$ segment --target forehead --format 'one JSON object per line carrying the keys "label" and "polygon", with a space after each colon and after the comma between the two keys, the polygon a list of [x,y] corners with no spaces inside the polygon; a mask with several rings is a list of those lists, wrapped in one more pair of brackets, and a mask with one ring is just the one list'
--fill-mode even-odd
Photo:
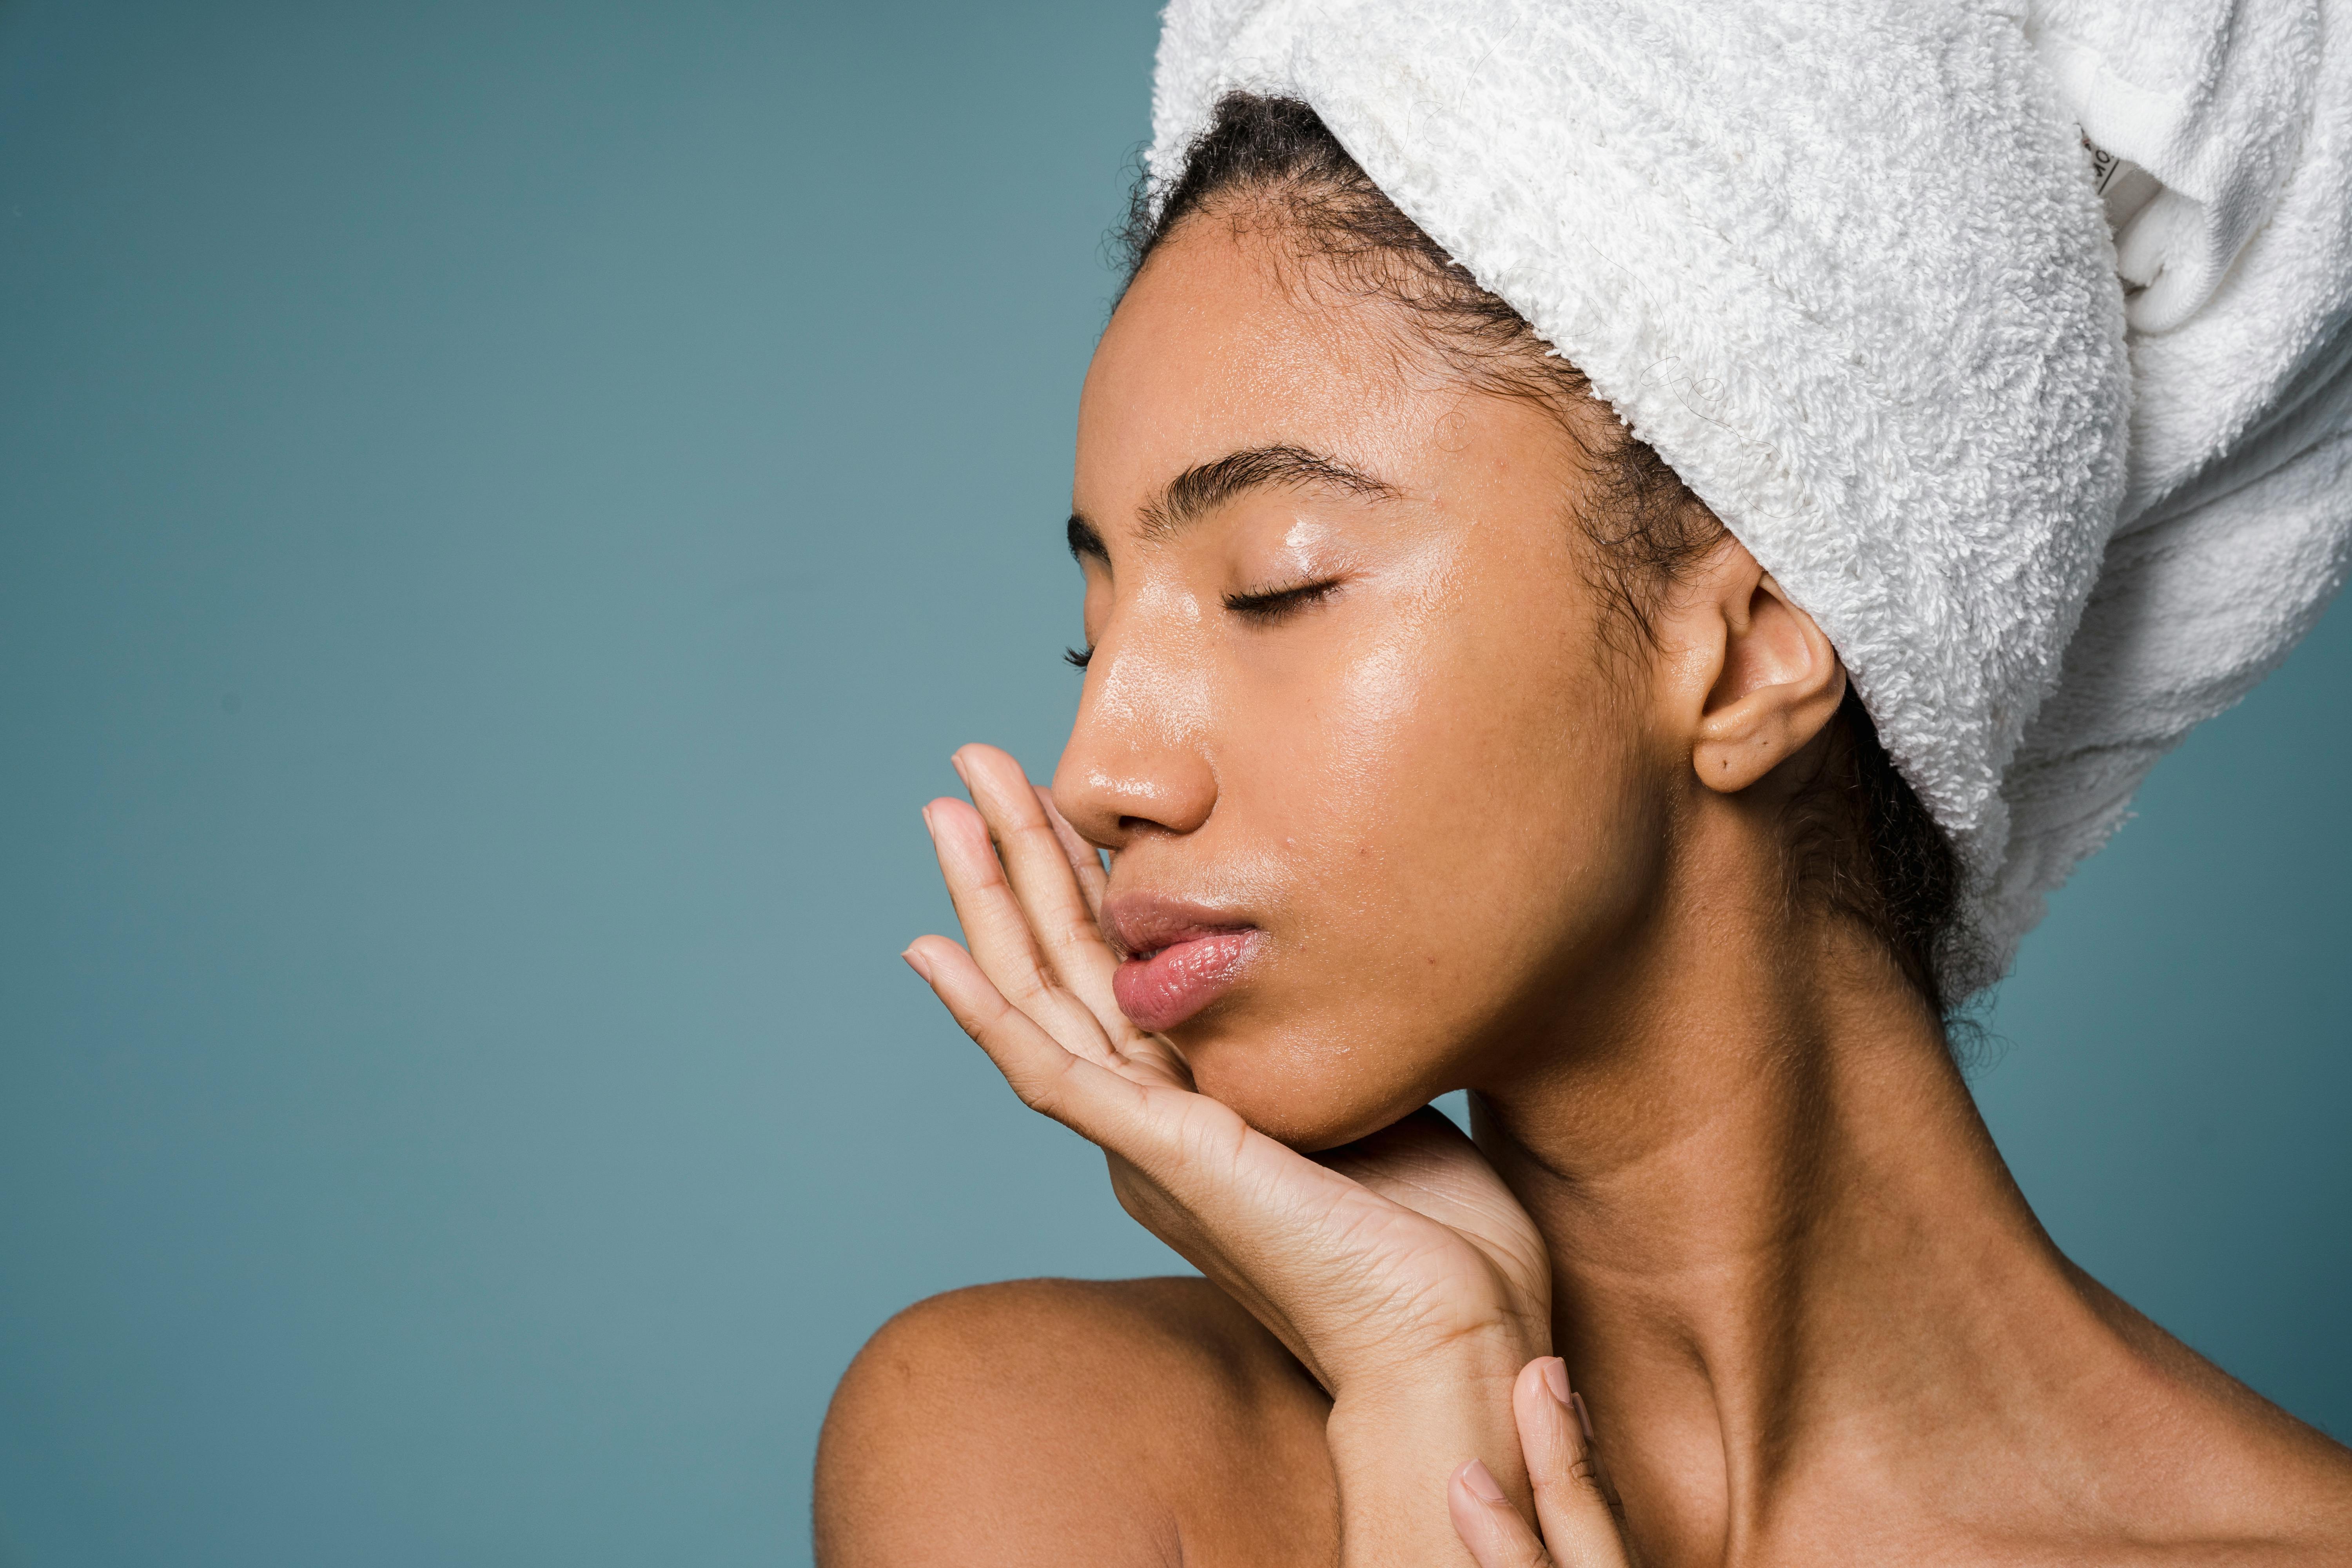
{"label": "forehead", "polygon": [[1286,445],[1326,452],[1375,473],[1391,466],[1467,395],[1412,348],[1394,306],[1359,295],[1298,260],[1279,237],[1246,231],[1212,216],[1192,220],[1163,242],[1127,293],[1098,344],[1080,397],[1076,484],[1083,510],[1118,512],[1177,472],[1235,450]]}

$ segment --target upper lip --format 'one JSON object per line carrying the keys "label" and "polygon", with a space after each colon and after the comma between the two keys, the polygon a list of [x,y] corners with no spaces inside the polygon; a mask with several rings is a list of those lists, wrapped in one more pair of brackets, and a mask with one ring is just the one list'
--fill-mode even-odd
{"label": "upper lip", "polygon": [[1101,912],[1101,925],[1113,948],[1125,959],[1142,959],[1177,943],[1207,936],[1255,929],[1254,923],[1229,911],[1150,891],[1116,894],[1105,900]]}

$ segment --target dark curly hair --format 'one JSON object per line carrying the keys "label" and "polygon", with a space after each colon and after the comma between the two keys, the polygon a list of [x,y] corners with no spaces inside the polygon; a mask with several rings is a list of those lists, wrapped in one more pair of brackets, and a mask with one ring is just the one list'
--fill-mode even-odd
{"label": "dark curly hair", "polygon": [[[1191,219],[1212,215],[1244,229],[1272,227],[1341,284],[1400,308],[1451,368],[1486,392],[1533,401],[1559,414],[1592,483],[1576,515],[1592,547],[1591,584],[1617,611],[1610,619],[1619,652],[1653,640],[1652,617],[1665,597],[1725,537],[1724,526],[1651,447],[1633,436],[1597,398],[1584,374],[1544,342],[1512,306],[1483,287],[1381,191],[1309,105],[1298,100],[1236,92],[1223,98],[1171,184],[1138,177],[1127,221],[1117,234],[1129,285],[1169,237]],[[1790,902],[1836,910],[1870,931],[1938,1016],[1949,1011],[1945,975],[1962,950],[1961,868],[1951,844],[1888,756],[1850,682],[1815,774],[1789,801],[1787,884]]]}

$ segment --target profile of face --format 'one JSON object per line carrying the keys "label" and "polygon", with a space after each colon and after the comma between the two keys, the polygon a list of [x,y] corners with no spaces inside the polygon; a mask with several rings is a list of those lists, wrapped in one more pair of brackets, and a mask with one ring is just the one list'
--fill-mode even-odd
{"label": "profile of face", "polygon": [[[1557,1045],[1548,1026],[1636,942],[1665,875],[1677,812],[1758,772],[1743,756],[1736,780],[1707,777],[1693,742],[1729,679],[1723,646],[1612,654],[1610,616],[1573,510],[1591,474],[1559,411],[1472,385],[1411,331],[1397,306],[1317,278],[1278,235],[1217,221],[1189,221],[1155,251],[1109,322],[1085,382],[1078,425],[1072,539],[1085,573],[1088,663],[1079,710],[1052,786],[1056,806],[1083,837],[1112,852],[1105,930],[1124,954],[1118,996],[1132,1020],[1175,1041],[1202,1089],[1294,1146],[1321,1148],[1363,1135],[1455,1086],[1485,1087]],[[1767,678],[1831,656],[1808,622],[1759,637]]]}

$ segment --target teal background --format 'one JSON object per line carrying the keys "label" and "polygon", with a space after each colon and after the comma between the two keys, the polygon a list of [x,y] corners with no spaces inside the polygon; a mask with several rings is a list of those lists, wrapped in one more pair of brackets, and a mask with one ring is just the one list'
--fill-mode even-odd
{"label": "teal background", "polygon": [[[1046,773],[1075,699],[1076,579],[1060,544],[1075,391],[1111,288],[1100,244],[1147,122],[1150,4],[291,3],[0,0],[0,1563],[21,1567],[804,1563],[807,1469],[827,1391],[866,1333],[911,1299],[992,1277],[1158,1271],[1172,1260],[1118,1214],[1085,1145],[1023,1110],[895,960],[907,938],[949,921],[915,815],[961,740],[998,739]],[[1979,1093],[2022,1182],[2063,1246],[2167,1325],[2302,1415],[2352,1435],[2352,1157],[2347,1146],[2345,701],[2352,626],[2339,614],[2265,687],[2159,769],[2131,826],[2065,892],[2000,999]]]}

